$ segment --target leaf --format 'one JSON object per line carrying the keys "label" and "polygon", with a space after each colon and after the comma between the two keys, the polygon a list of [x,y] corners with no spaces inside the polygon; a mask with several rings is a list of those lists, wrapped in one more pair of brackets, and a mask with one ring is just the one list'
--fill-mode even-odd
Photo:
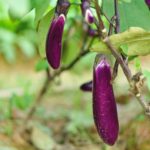
{"label": "leaf", "polygon": [[48,69],[49,65],[47,61],[48,60],[42,59],[38,61],[35,67],[36,72],[37,71],[40,71]]}
{"label": "leaf", "polygon": [[41,0],[34,0],[33,2],[35,6],[35,21],[36,25],[38,22],[42,17],[45,12],[49,6],[50,0],[43,0],[45,1]]}
{"label": "leaf", "polygon": [[128,47],[125,43],[124,45],[121,45],[120,48],[124,54],[127,54],[128,52]]}
{"label": "leaf", "polygon": [[54,9],[51,10],[41,19],[39,23],[38,28],[37,34],[39,35],[37,35],[38,41],[38,49],[41,57],[44,58],[46,56],[45,51],[45,47],[47,34],[50,26],[50,24],[53,18],[54,13]]}
{"label": "leaf", "polygon": [[32,8],[31,8],[30,4],[30,0],[12,0],[10,1],[9,10],[9,15],[12,20],[18,20],[25,16],[28,12],[30,12]]}
{"label": "leaf", "polygon": [[[124,31],[130,27],[135,26],[137,26],[143,28],[147,30],[150,30],[150,13],[144,1],[145,0],[133,0],[128,1],[122,0],[123,1],[119,3],[120,23],[121,21],[121,31]],[[114,1],[112,0],[103,0],[103,5],[104,13],[111,18],[114,14]]]}
{"label": "leaf", "polygon": [[33,126],[33,128],[31,134],[31,140],[33,144],[37,149],[46,150],[50,150],[54,149],[54,148],[56,145],[52,138],[47,134],[43,132],[38,128]]}
{"label": "leaf", "polygon": [[[121,47],[126,47],[129,49],[126,51],[123,52],[127,54],[125,55],[132,56],[138,55],[141,56],[148,55],[150,52],[150,32],[148,32],[144,30],[141,28],[135,27],[133,27],[129,29],[122,33],[117,34],[110,36],[110,40],[112,44],[117,50],[121,52],[120,46]],[[94,41],[96,42],[92,45],[91,50],[92,51],[103,53],[110,53],[110,51],[109,49],[104,42],[105,41]]]}
{"label": "leaf", "polygon": [[34,55],[35,57],[35,50],[36,52],[35,47],[32,42],[25,38],[20,36],[20,38],[19,36],[16,40],[16,42],[21,49],[21,50],[26,57],[29,58],[33,58]]}
{"label": "leaf", "polygon": [[139,58],[138,57],[134,59],[134,65],[137,72],[141,71],[141,62]]}

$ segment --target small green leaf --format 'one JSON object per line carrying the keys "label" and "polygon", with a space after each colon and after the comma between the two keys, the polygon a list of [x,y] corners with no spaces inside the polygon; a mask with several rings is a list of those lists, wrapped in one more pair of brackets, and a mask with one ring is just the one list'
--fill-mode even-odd
{"label": "small green leaf", "polygon": [[15,62],[16,58],[16,51],[15,47],[13,43],[2,43],[0,46],[0,54],[1,52],[4,56],[7,62],[11,64]]}
{"label": "small green leaf", "polygon": [[141,62],[139,58],[138,57],[134,59],[134,65],[137,72],[140,71],[141,71]]}
{"label": "small green leaf", "polygon": [[28,58],[33,58],[31,57],[35,56],[35,50],[36,52],[35,47],[32,42],[25,38],[20,36],[20,38],[19,36],[16,40],[16,42],[25,56]]}
{"label": "small green leaf", "polygon": [[40,21],[38,25],[38,30],[37,32],[38,36],[37,34],[38,42],[38,46],[39,52],[41,57],[44,58],[46,56],[45,51],[46,39],[47,35],[50,25],[51,22],[53,18],[54,12],[55,9],[53,9],[49,11]]}
{"label": "small green leaf", "polygon": [[[115,49],[121,52],[121,51],[120,47],[124,49],[126,54],[126,55],[131,56],[137,56],[135,55],[141,56],[148,55],[150,52],[150,32],[144,30],[144,29],[136,27],[131,27],[133,28],[130,28],[124,32],[110,36],[110,41]],[[108,47],[106,45],[104,41],[94,41],[96,42],[92,45],[91,50],[92,51],[103,53],[110,53],[110,51]],[[127,48],[128,46],[128,50]]]}
{"label": "small green leaf", "polygon": [[38,61],[35,67],[36,71],[40,71],[48,69],[49,65],[47,61],[48,60],[42,59]]}
{"label": "small green leaf", "polygon": [[30,6],[30,0],[11,0],[10,2],[9,11],[9,15],[12,20],[19,20],[23,17],[29,12],[30,12],[32,8]]}

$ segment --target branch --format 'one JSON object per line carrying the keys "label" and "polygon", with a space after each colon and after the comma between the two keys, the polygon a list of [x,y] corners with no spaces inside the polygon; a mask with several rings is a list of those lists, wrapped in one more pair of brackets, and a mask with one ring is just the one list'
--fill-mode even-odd
{"label": "branch", "polygon": [[118,0],[114,0],[114,4],[115,14],[115,19],[116,23],[115,28],[115,33],[119,33],[120,31],[120,19],[118,7]]}
{"label": "branch", "polygon": [[141,105],[145,111],[146,115],[150,116],[150,105],[146,103],[146,100],[141,96],[140,92],[139,87],[136,86],[142,82],[143,85],[143,79],[144,79],[142,75],[140,75],[142,74],[138,75],[138,80],[134,80],[134,75],[133,78],[130,70],[127,65],[124,61],[122,57],[115,49],[112,45],[109,39],[109,37],[106,37],[104,40],[104,41],[111,52],[112,54],[116,59],[120,65],[129,83],[131,90],[132,94],[134,95]]}
{"label": "branch", "polygon": [[[87,47],[86,47],[83,51],[81,47],[80,53],[77,56],[69,65],[62,67],[61,68],[61,69],[55,72],[54,73],[51,77],[48,70],[47,72],[47,76],[43,85],[43,86],[40,91],[39,94],[36,99],[34,103],[30,109],[28,115],[27,113],[27,117],[24,120],[24,124],[25,126],[32,117],[34,113],[35,112],[38,105],[42,100],[42,99],[46,92],[51,82],[58,76],[64,72],[70,69],[84,56],[89,53],[89,49],[93,42],[94,38],[92,38],[92,39]],[[83,45],[87,44],[85,43],[87,42],[83,43]]]}
{"label": "branch", "polygon": [[[118,7],[118,0],[114,0],[114,4],[115,16],[114,15],[115,23],[115,32],[116,34],[120,32],[120,19]],[[113,80],[116,78],[118,71],[119,64],[117,60],[116,60],[113,70]]]}
{"label": "branch", "polygon": [[[139,80],[134,80],[134,76],[132,76],[131,72],[126,62],[123,58],[121,54],[117,52],[117,50],[115,49],[110,41],[109,36],[108,36],[104,34],[103,33],[102,37],[106,45],[109,49],[112,54],[120,65],[129,83],[131,90],[132,93],[136,98],[144,109],[146,114],[146,115],[150,116],[150,106],[141,95],[140,92],[140,88],[136,85],[140,85],[141,87],[141,82],[143,85],[143,76],[141,74],[136,74],[135,76],[137,75],[138,79]],[[118,9],[118,4],[117,0],[114,0],[115,11],[116,21],[116,26],[115,31],[116,33],[119,32],[120,28],[119,16]],[[100,13],[101,12],[100,10],[100,6],[99,8],[97,0],[95,0],[95,6],[98,17],[99,23],[102,21]],[[100,26],[101,32],[101,34],[103,29]]]}
{"label": "branch", "polygon": [[[95,7],[98,19],[99,23],[98,21],[99,24],[96,24],[98,29],[99,35],[100,37],[103,36],[103,32],[105,28],[105,27],[102,20],[101,15],[101,11],[100,7],[98,3],[98,0],[95,0]],[[95,20],[96,20],[96,19],[95,18]]]}

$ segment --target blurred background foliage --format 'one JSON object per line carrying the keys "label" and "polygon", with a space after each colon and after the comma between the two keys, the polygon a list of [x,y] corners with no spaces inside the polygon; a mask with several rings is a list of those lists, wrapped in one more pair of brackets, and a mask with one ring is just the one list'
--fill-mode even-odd
{"label": "blurred background foliage", "polygon": [[[0,64],[1,68],[0,79],[0,142],[0,150],[7,145],[14,148],[14,143],[21,145],[20,138],[14,136],[17,128],[22,125],[22,121],[29,109],[32,105],[42,85],[45,78],[45,71],[49,66],[45,58],[45,41],[50,22],[53,17],[54,9],[56,2],[55,0],[28,0],[0,0]],[[43,103],[38,106],[35,116],[31,122],[31,126],[38,128],[38,135],[37,137],[37,132],[31,132],[32,137],[28,148],[19,147],[18,150],[25,150],[33,146],[46,150],[40,145],[48,145],[41,143],[46,141],[50,138],[51,140],[50,145],[64,144],[63,149],[97,150],[100,148],[105,150],[111,148],[104,145],[98,136],[94,126],[92,115],[92,98],[91,93],[83,93],[79,90],[79,86],[84,82],[92,79],[92,70],[95,53],[90,53],[82,59],[79,62],[73,69],[66,73],[64,73],[53,82],[44,98]],[[118,142],[114,148],[114,150],[131,150],[135,149],[140,150],[149,150],[150,146],[147,141],[149,141],[149,135],[150,131],[148,127],[149,123],[141,113],[141,109],[139,105],[129,93],[126,81],[122,73],[119,68],[119,74],[114,84],[116,98],[118,105],[119,118],[121,126]],[[82,17],[80,7],[77,7],[81,0],[70,0],[74,3],[71,7],[67,17],[63,39],[63,49],[62,64],[65,65],[69,64],[73,58],[77,56],[87,35],[85,27],[83,26],[84,18]],[[137,26],[149,30],[150,28],[150,14],[143,0],[120,0],[121,26],[122,31],[129,28],[131,26]],[[133,72],[141,70],[141,65],[149,87],[145,86],[144,91],[145,97],[149,98],[150,84],[149,57],[139,57],[130,64]],[[104,0],[104,5],[103,9],[110,18],[113,13],[113,1],[108,0]],[[42,138],[41,132],[47,135],[46,140]],[[106,26],[108,27],[108,21],[103,17]],[[40,137],[40,142],[38,141],[38,137]],[[95,15],[94,8],[92,10]],[[101,0],[98,1],[101,5]],[[87,40],[90,41],[91,37]],[[72,146],[76,147],[73,149]]]}

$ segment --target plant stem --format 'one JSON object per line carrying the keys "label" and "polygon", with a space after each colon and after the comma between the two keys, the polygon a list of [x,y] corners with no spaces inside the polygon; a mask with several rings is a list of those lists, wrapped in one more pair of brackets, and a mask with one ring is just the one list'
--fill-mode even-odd
{"label": "plant stem", "polygon": [[115,28],[115,33],[119,33],[120,31],[120,19],[118,7],[118,0],[114,0],[114,4],[115,14],[115,19],[116,23]]}
{"label": "plant stem", "polygon": [[[132,93],[136,98],[139,102],[142,107],[144,108],[146,115],[150,116],[150,105],[146,103],[145,99],[141,96],[140,91],[137,89],[136,84],[141,81],[139,80],[140,81],[135,81],[134,82],[133,77],[129,68],[126,62],[123,58],[121,54],[117,52],[117,50],[113,47],[112,43],[111,43],[108,35],[104,35],[104,33],[102,36],[103,40],[108,48],[109,48],[110,51],[115,58],[118,64],[120,64],[121,67],[129,83],[131,90]],[[119,16],[118,9],[118,5],[117,0],[114,0],[115,11],[116,21],[116,26],[115,31],[117,34],[120,30]],[[99,11],[100,13],[100,8],[99,6],[95,6],[98,17],[99,16],[98,18],[99,22],[102,21],[101,17]],[[95,4],[98,5],[98,4],[97,0],[95,0]],[[101,31],[101,33],[103,29],[100,26]],[[140,79],[140,76],[139,77]]]}
{"label": "plant stem", "polygon": [[103,33],[104,28],[105,29],[101,16],[101,12],[100,9],[101,11],[99,4],[98,5],[98,0],[95,0],[95,7],[98,19],[98,23],[100,24],[97,25],[99,34],[100,37],[104,35],[102,35]]}
{"label": "plant stem", "polygon": [[129,82],[130,83],[132,78],[131,71],[130,70],[124,61],[122,57],[115,49],[112,45],[109,39],[109,37],[106,37],[104,40],[104,41],[111,52],[112,54],[116,59],[121,66],[124,73],[127,78],[127,79]]}
{"label": "plant stem", "polygon": [[[114,4],[115,16],[114,15],[115,23],[115,32],[116,34],[120,32],[120,17],[118,7],[118,0],[114,0]],[[116,78],[118,71],[119,64],[117,60],[116,60],[114,65],[113,72],[113,80]]]}
{"label": "plant stem", "polygon": [[[37,107],[39,104],[40,103],[41,103],[43,97],[46,93],[50,84],[56,77],[60,75],[64,72],[70,69],[76,64],[78,63],[78,62],[81,58],[89,53],[89,49],[93,42],[94,38],[93,38],[87,47],[83,50],[81,49],[80,53],[77,56],[73,61],[72,59],[72,62],[68,65],[60,68],[60,70],[56,71],[51,77],[48,70],[47,71],[47,75],[44,83],[43,86],[40,91],[36,99],[34,104],[33,105],[30,109],[28,114],[27,115],[27,116],[24,121],[25,126],[32,117],[35,112]],[[86,41],[84,44],[85,46]]]}

